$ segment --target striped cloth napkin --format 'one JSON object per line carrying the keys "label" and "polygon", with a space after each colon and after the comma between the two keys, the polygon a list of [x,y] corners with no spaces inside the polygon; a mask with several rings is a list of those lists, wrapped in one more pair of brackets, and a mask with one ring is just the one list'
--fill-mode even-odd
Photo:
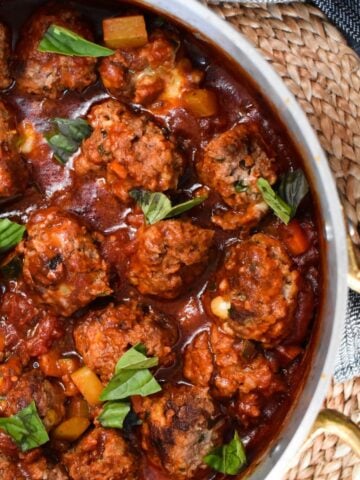
{"label": "striped cloth napkin", "polygon": [[[341,343],[337,358],[334,375],[336,381],[341,382],[356,377],[360,376],[360,295],[350,291],[346,321]],[[307,2],[316,6],[324,12],[327,16],[342,32],[347,39],[349,43],[360,56],[360,0],[312,0]],[[226,3],[253,3],[255,4],[292,3],[292,0],[226,0]],[[208,0],[208,3],[216,4],[220,3],[220,0]],[[304,2],[307,0],[297,0],[297,2]]]}

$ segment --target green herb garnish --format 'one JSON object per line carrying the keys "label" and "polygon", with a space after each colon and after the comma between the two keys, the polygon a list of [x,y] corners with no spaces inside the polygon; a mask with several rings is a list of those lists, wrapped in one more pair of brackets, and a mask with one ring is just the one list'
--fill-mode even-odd
{"label": "green herb garnish", "polygon": [[123,429],[125,419],[131,410],[130,403],[126,402],[118,402],[109,402],[105,404],[103,410],[98,418],[102,426],[108,428],[116,428]]}
{"label": "green herb garnish", "polygon": [[49,441],[49,438],[46,430],[38,414],[34,400],[26,407],[13,416],[4,418],[0,418],[0,428],[4,430],[10,436],[20,449],[24,452],[42,445]]}
{"label": "green herb garnish", "polygon": [[238,181],[234,183],[234,188],[236,192],[236,193],[240,193],[245,192],[248,188],[247,184],[246,186],[242,181]]}
{"label": "green herb garnish", "polygon": [[286,224],[288,224],[292,217],[292,207],[285,202],[273,189],[267,180],[263,178],[258,178],[257,185],[262,195],[264,200],[268,205],[281,220]]}
{"label": "green herb garnish", "polygon": [[204,457],[203,462],[217,471],[229,475],[237,475],[246,464],[246,455],[244,446],[236,431],[230,443],[224,445],[215,449],[210,453]]}
{"label": "green herb garnish", "polygon": [[69,56],[92,57],[102,57],[109,56],[115,53],[114,50],[101,46],[87,40],[69,29],[53,24],[47,30],[39,44],[38,49],[40,52],[47,53],[54,53]]}
{"label": "green herb garnish", "polygon": [[54,118],[52,121],[57,131],[53,134],[46,137],[47,141],[54,153],[54,155],[60,163],[65,164],[70,158],[79,148],[83,140],[89,137],[92,133],[92,129],[88,122],[82,118],[74,119]]}
{"label": "green herb garnish", "polygon": [[138,344],[131,348],[124,354],[122,356],[117,363],[115,369],[115,373],[128,370],[135,370],[146,369],[154,367],[158,365],[158,357],[150,357],[150,358],[146,356],[146,349],[142,344]]}
{"label": "green herb garnish", "polygon": [[103,391],[100,397],[100,401],[118,400],[122,400],[134,395],[147,396],[161,391],[161,387],[151,373],[149,368],[158,365],[158,361],[157,357],[150,358],[146,357],[143,345],[138,344],[123,355],[118,362],[115,369],[115,374]]}
{"label": "green herb garnish", "polygon": [[5,252],[9,250],[15,246],[21,241],[26,230],[25,226],[19,224],[11,221],[7,219],[0,219],[0,251],[1,253]]}
{"label": "green herb garnish", "polygon": [[298,169],[292,172],[289,172],[282,176],[280,185],[278,189],[278,193],[285,202],[291,206],[292,210],[292,217],[294,216],[298,207],[303,199],[309,191],[309,186],[306,177],[301,169]]}
{"label": "green herb garnish", "polygon": [[137,203],[141,208],[145,216],[147,224],[151,225],[167,218],[171,218],[179,215],[202,203],[207,197],[204,196],[196,197],[190,200],[174,206],[172,206],[171,202],[165,194],[158,192],[153,193],[145,190],[134,189],[129,192],[129,194]]}
{"label": "green herb garnish", "polygon": [[275,192],[267,180],[263,178],[258,178],[257,185],[265,201],[279,218],[286,224],[295,216],[298,207],[303,199],[309,191],[309,186],[303,171],[299,169],[292,172],[289,172],[282,177],[278,192]]}

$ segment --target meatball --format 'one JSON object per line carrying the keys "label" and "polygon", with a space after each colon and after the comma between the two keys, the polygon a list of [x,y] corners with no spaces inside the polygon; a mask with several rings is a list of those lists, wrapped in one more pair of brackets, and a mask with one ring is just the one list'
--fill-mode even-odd
{"label": "meatball", "polygon": [[92,108],[88,116],[88,120],[94,130],[91,136],[83,142],[80,155],[75,161],[75,169],[78,174],[84,174],[92,170],[106,170],[107,181],[115,195],[125,202],[130,200],[129,191],[135,188],[142,188],[152,191],[165,191],[169,189],[175,189],[183,168],[183,161],[174,144],[171,140],[167,139],[163,131],[144,115],[137,115],[129,111],[120,102],[109,100]]}
{"label": "meatball", "polygon": [[240,226],[257,224],[258,220],[269,210],[257,186],[257,180],[262,177],[268,180],[271,185],[276,181],[274,160],[268,156],[264,142],[256,126],[252,124],[240,124],[212,139],[205,149],[202,159],[197,164],[197,169],[201,180],[219,194],[226,205],[232,209],[218,215],[214,215],[212,221],[224,229],[232,229]]}
{"label": "meatball", "polygon": [[225,318],[219,319],[223,329],[227,332],[234,333],[242,338],[255,340],[268,345],[277,344],[289,334],[292,326],[299,288],[300,274],[295,268],[282,243],[271,236],[259,233],[254,235],[249,239],[231,246],[228,251],[223,265],[217,274],[218,288],[219,295],[231,305]]}
{"label": "meatball", "polygon": [[212,242],[214,232],[179,220],[165,220],[150,226],[144,227],[138,231],[136,242],[136,249],[130,260],[128,275],[129,280],[143,294],[156,295],[163,298],[175,298],[191,284],[193,280],[203,272],[209,259],[209,252]]}
{"label": "meatball", "polygon": [[0,336],[4,338],[0,347],[0,361],[7,357],[12,353],[19,353],[24,365],[29,360],[29,356],[37,356],[47,352],[54,341],[62,336],[63,332],[62,326],[58,318],[43,309],[38,309],[34,304],[32,300],[20,287],[20,281],[19,285],[12,290],[7,291],[1,298],[0,313]]}
{"label": "meatball", "polygon": [[135,402],[135,409],[143,422],[141,429],[142,439],[142,446],[153,463],[163,468],[169,475],[173,479],[197,478],[195,475],[198,470],[205,467],[201,459],[222,441],[220,433],[222,422],[217,419],[217,412],[213,402],[205,389],[183,385],[175,386],[167,385],[160,394],[145,398]]}
{"label": "meatball", "polygon": [[71,450],[63,455],[62,461],[67,467],[71,480],[83,480],[87,479],[96,480],[137,480],[139,477],[139,461],[131,450],[130,447],[120,433],[111,429],[96,428],[82,438],[78,444]]}
{"label": "meatball", "polygon": [[12,457],[6,455],[0,454],[0,478],[3,480],[25,480],[25,476],[21,473],[17,466]]}
{"label": "meatball", "polygon": [[28,177],[27,169],[19,154],[16,149],[17,137],[16,121],[14,116],[3,102],[0,100],[0,197],[10,197],[20,193],[25,189]]}
{"label": "meatball", "polygon": [[169,38],[164,32],[156,31],[150,36],[149,41],[145,46],[138,48],[116,50],[115,55],[102,59],[99,70],[101,78],[105,87],[114,95],[126,101],[136,104],[140,104],[154,109],[168,107],[180,100],[184,92],[198,86],[203,76],[202,72],[193,69],[190,61],[184,58],[177,60],[177,52],[180,42],[177,38]]}
{"label": "meatball", "polygon": [[12,81],[9,70],[10,46],[10,33],[8,29],[4,24],[0,22],[0,89],[5,89],[11,85]]}
{"label": "meatball", "polygon": [[202,387],[208,387],[210,384],[214,369],[212,352],[209,343],[209,335],[207,331],[204,331],[197,335],[187,347],[186,347],[184,355],[184,376],[195,385]]}
{"label": "meatball", "polygon": [[184,356],[184,377],[194,385],[204,387],[210,387],[214,397],[227,398],[235,397],[239,416],[243,423],[247,423],[249,419],[261,416],[263,398],[284,390],[284,385],[277,374],[277,370],[256,347],[252,342],[234,337],[223,332],[213,324],[209,332],[203,332],[199,333],[186,348]]}
{"label": "meatball", "polygon": [[63,392],[60,386],[49,381],[37,370],[31,370],[21,376],[11,391],[7,394],[4,405],[2,407],[2,412],[3,416],[10,416],[15,414],[29,405],[34,400],[39,414],[47,430],[49,430],[58,424],[63,418],[65,414],[65,409],[64,405],[65,397]]}
{"label": "meatball", "polygon": [[85,364],[99,374],[104,382],[108,381],[113,374],[115,366],[120,357],[131,347],[141,342],[146,346],[147,354],[151,356],[158,356],[161,365],[169,365],[174,359],[172,349],[177,337],[176,329],[169,321],[165,315],[144,304],[133,300],[116,306],[111,305],[102,310],[89,312],[74,328],[74,337],[77,350],[82,356]]}
{"label": "meatball", "polygon": [[96,81],[96,73],[95,69],[97,58],[59,55],[54,53],[45,53],[38,51],[39,43],[48,29],[52,24],[67,28],[89,40],[93,40],[93,36],[87,24],[83,22],[78,12],[71,8],[65,6],[61,6],[56,2],[51,2],[38,10],[27,22],[23,28],[20,39],[16,48],[16,58],[18,66],[16,73],[17,86],[22,92],[35,94],[51,98],[58,98],[66,89],[81,91]]}
{"label": "meatball", "polygon": [[40,301],[50,307],[56,313],[64,316],[68,316],[97,297],[111,293],[108,281],[108,271],[106,263],[102,260],[92,239],[84,227],[79,224],[75,217],[54,207],[36,211],[31,217],[27,226],[28,238],[22,248],[24,255],[23,273],[25,282],[38,296]]}
{"label": "meatball", "polygon": [[65,471],[64,467],[60,465],[55,465],[48,459],[44,456],[42,450],[38,448],[19,455],[21,459],[19,463],[22,473],[24,473],[26,479],[37,480],[69,480],[69,477]]}

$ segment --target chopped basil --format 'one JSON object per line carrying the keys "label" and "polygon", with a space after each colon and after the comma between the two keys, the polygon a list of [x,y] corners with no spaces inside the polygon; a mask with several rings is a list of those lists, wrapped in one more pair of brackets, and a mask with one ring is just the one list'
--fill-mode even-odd
{"label": "chopped basil", "polygon": [[109,56],[115,53],[114,50],[101,46],[89,41],[72,31],[66,28],[53,24],[47,30],[39,44],[38,51],[45,53],[54,53],[69,56],[92,57],[102,57]]}
{"label": "chopped basil", "polygon": [[245,449],[241,440],[239,437],[236,431],[231,442],[215,449],[210,453],[204,457],[203,461],[208,465],[218,472],[229,475],[237,475],[246,464],[247,463]]}
{"label": "chopped basil", "polygon": [[38,414],[34,400],[29,405],[15,415],[4,418],[0,418],[0,428],[4,430],[13,440],[23,452],[30,450],[44,444],[49,441],[49,438],[46,430]]}
{"label": "chopped basil", "polygon": [[257,185],[262,195],[264,200],[279,218],[286,224],[288,224],[292,217],[292,207],[285,202],[273,189],[267,180],[263,178],[258,178]]}
{"label": "chopped basil", "polygon": [[131,370],[136,370],[149,368],[154,367],[158,365],[158,357],[153,357],[149,358],[143,353],[147,352],[142,344],[138,344],[127,351],[119,360],[115,368],[115,373],[119,373],[120,371]]}
{"label": "chopped basil", "polygon": [[242,181],[238,181],[234,183],[234,188],[236,192],[237,193],[241,193],[246,191],[248,187]]}
{"label": "chopped basil", "polygon": [[125,353],[119,360],[116,366],[114,375],[103,391],[100,397],[100,401],[122,400],[134,395],[147,396],[161,391],[161,387],[155,379],[148,368],[158,365],[158,357],[147,358],[145,354],[145,348],[142,344],[138,344]]}
{"label": "chopped basil", "polygon": [[105,404],[101,414],[98,418],[102,426],[108,428],[116,428],[123,429],[125,419],[131,410],[131,405],[127,402],[118,402],[113,401]]}
{"label": "chopped basil", "polygon": [[309,191],[309,186],[305,175],[301,169],[298,169],[292,172],[289,172],[282,176],[281,182],[278,191],[278,193],[283,200],[292,207],[292,217],[294,216],[298,207],[303,199]]}
{"label": "chopped basil", "polygon": [[196,197],[190,200],[174,206],[172,206],[171,202],[165,194],[158,192],[153,193],[145,190],[133,189],[129,193],[132,198],[136,201],[141,208],[145,216],[146,222],[151,225],[161,220],[179,215],[202,203],[207,197],[204,196]]}
{"label": "chopped basil", "polygon": [[1,253],[11,249],[15,246],[21,241],[26,230],[25,226],[19,224],[11,221],[7,219],[0,219],[0,251]]}
{"label": "chopped basil", "polygon": [[161,387],[148,369],[144,369],[140,370],[127,370],[116,373],[105,388],[101,394],[100,400],[104,401],[113,400],[122,400],[134,395],[147,396],[161,391]]}
{"label": "chopped basil", "polygon": [[54,118],[52,121],[57,130],[56,133],[47,136],[47,141],[54,153],[54,156],[64,165],[79,148],[82,141],[90,136],[92,132],[92,128],[87,121],[81,118],[76,119]]}

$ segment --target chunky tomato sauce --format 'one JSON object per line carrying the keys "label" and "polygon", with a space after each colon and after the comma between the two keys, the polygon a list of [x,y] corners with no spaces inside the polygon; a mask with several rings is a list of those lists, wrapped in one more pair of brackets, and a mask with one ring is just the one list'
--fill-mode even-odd
{"label": "chunky tomato sauce", "polygon": [[[141,342],[161,359],[155,376],[176,406],[176,385],[199,389],[199,401],[213,422],[220,417],[220,434],[212,435],[211,448],[228,442],[235,428],[245,446],[249,465],[270,445],[292,404],[307,369],[320,298],[321,275],[316,204],[308,193],[288,226],[269,209],[262,213],[257,192],[252,192],[249,210],[238,203],[238,197],[222,182],[232,175],[236,184],[239,167],[246,169],[245,184],[257,174],[246,164],[227,166],[244,147],[246,157],[262,163],[260,174],[276,185],[282,174],[302,168],[302,160],[283,125],[248,79],[214,50],[172,24],[149,13],[110,3],[106,7],[75,2],[75,6],[85,17],[101,43],[101,19],[131,13],[145,14],[149,32],[160,32],[160,43],[169,37],[184,68],[175,64],[191,87],[216,93],[217,113],[200,118],[184,107],[183,96],[159,96],[147,87],[125,96],[111,83],[117,66],[101,59],[101,77],[80,92],[67,88],[52,96],[52,87],[43,94],[20,88],[31,47],[24,39],[23,23],[42,2],[1,1],[0,19],[10,27],[14,47],[22,34],[24,50],[12,58],[15,80],[0,98],[15,117],[28,180],[22,190],[1,200],[1,217],[27,225],[27,234],[15,251],[20,263],[15,274],[2,274],[0,318],[0,390],[5,402],[0,416],[17,413],[6,406],[6,399],[28,373],[35,370],[55,388],[52,394],[60,403],[59,418],[49,425],[51,442],[35,452],[20,455],[11,467],[22,478],[36,478],[34,465],[45,472],[49,465],[61,464],[61,478],[143,478],[147,480],[168,480],[175,478],[219,479],[227,477],[201,465],[194,471],[175,462],[188,447],[189,463],[198,464],[196,448],[184,444],[193,434],[191,425],[178,426],[170,424],[166,434],[158,433],[146,415],[163,400],[133,399],[134,409],[144,423],[123,434],[141,471],[134,474],[131,469],[118,472],[111,439],[102,437],[103,449],[109,457],[108,465],[83,465],[81,459],[95,444],[79,447],[80,437],[72,442],[52,437],[55,426],[70,416],[75,403],[83,397],[69,375],[86,364],[107,384],[116,350]],[[135,172],[129,181],[133,188],[147,187],[144,176],[163,175],[168,165],[162,149],[172,149],[168,183],[160,190],[162,180],[148,190],[167,192],[174,205],[204,193],[207,197],[204,203],[173,219],[146,226],[141,209],[129,197],[114,159],[111,172],[103,168],[103,149],[130,149],[135,143],[148,166]],[[65,166],[57,161],[42,135],[50,131],[53,117],[89,119],[93,114],[93,135],[108,134],[108,142],[91,136]],[[213,313],[215,297],[227,298],[231,304],[223,319]],[[127,124],[133,140],[116,144],[114,129]],[[118,318],[146,317],[128,331]],[[0,453],[6,456],[15,449],[8,438],[0,439]],[[126,337],[107,340],[110,331],[98,331],[110,324]],[[88,433],[95,427],[100,407],[90,408]],[[26,407],[27,385],[24,379],[24,399],[14,393],[13,406]],[[184,392],[186,415],[197,425],[199,413],[190,411]],[[89,252],[86,260],[77,252],[73,258],[75,269],[65,264],[75,250]],[[65,243],[55,246],[62,253],[52,257],[49,252],[55,237]],[[132,57],[127,65],[129,75],[141,68]],[[72,290],[63,300],[58,278]],[[166,267],[152,258],[171,256]],[[29,396],[37,402],[36,381]],[[109,127],[96,126],[106,121],[115,122]],[[141,315],[131,302],[143,305]],[[153,150],[140,150],[153,141]],[[141,146],[139,135],[149,135]],[[123,316],[115,309],[125,304]],[[141,126],[134,126],[137,118],[143,118]],[[121,168],[131,169],[125,158]],[[117,101],[126,106],[120,112]],[[97,154],[101,166],[94,165]],[[87,270],[80,279],[77,272]]]}

